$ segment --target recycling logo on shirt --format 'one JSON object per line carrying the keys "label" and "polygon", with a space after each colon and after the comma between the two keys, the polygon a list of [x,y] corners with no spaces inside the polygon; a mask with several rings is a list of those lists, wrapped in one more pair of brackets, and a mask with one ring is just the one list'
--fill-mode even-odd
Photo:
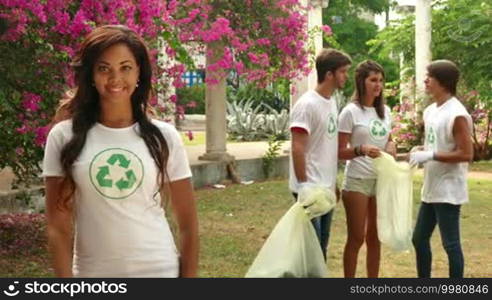
{"label": "recycling logo on shirt", "polygon": [[426,141],[427,141],[429,145],[434,145],[436,141],[436,135],[433,127],[429,127],[429,130],[426,136]]}
{"label": "recycling logo on shirt", "polygon": [[385,138],[388,133],[388,130],[384,123],[378,119],[374,119],[370,121],[369,126],[369,130],[371,137],[372,137],[377,140],[381,140]]}
{"label": "recycling logo on shirt", "polygon": [[138,156],[127,150],[119,148],[109,148],[97,154],[93,159],[90,165],[89,171],[92,184],[99,193],[105,197],[113,199],[123,199],[134,193],[141,184],[143,179],[144,170],[142,162]]}
{"label": "recycling logo on shirt", "polygon": [[327,125],[327,130],[329,138],[333,138],[336,135],[337,131],[337,123],[334,114],[330,114],[328,118]]}

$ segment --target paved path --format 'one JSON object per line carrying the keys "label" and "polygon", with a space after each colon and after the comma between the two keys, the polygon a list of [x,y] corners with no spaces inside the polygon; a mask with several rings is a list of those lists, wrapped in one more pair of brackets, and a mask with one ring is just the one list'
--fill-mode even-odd
{"label": "paved path", "polygon": [[[258,158],[262,157],[268,149],[268,142],[245,142],[243,143],[231,143],[227,144],[227,149],[228,153],[234,156],[236,160]],[[192,165],[204,164],[208,162],[199,160],[197,158],[205,153],[205,145],[198,145],[194,146],[185,146],[191,166]],[[10,185],[14,178],[14,177],[10,169],[0,170],[0,193],[10,190]],[[290,149],[290,140],[283,143],[281,151],[278,152],[280,156],[288,154],[288,149]]]}
{"label": "paved path", "polygon": [[[268,149],[268,142],[244,142],[242,143],[227,143],[227,152],[232,155],[237,159],[249,159],[262,157]],[[204,164],[208,162],[199,160],[197,158],[205,153],[205,145],[198,145],[194,146],[185,146],[191,166],[192,165]],[[10,190],[10,185],[14,177],[11,171],[6,169],[0,171],[0,192]],[[471,171],[468,176],[470,178],[492,180],[492,173]],[[279,151],[279,156],[287,155],[290,148],[290,141],[286,141],[282,145],[281,151]],[[418,170],[421,175],[423,170]]]}
{"label": "paved path", "polygon": [[[261,158],[264,155],[268,148],[268,142],[244,142],[242,143],[227,143],[227,152],[233,156],[234,156],[236,160],[243,159]],[[186,149],[191,166],[192,165],[203,164],[208,162],[199,160],[197,158],[205,153],[205,145],[198,145],[194,146],[186,146]],[[282,148],[279,152],[279,156],[288,155],[288,149],[290,149],[290,141],[286,141],[282,144]]]}

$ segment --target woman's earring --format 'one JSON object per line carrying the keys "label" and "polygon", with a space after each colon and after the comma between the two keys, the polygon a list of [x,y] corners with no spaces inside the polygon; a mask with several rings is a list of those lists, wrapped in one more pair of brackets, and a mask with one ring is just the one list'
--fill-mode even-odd
{"label": "woman's earring", "polygon": [[137,89],[139,85],[139,83],[138,85],[139,81],[137,81],[136,86]]}

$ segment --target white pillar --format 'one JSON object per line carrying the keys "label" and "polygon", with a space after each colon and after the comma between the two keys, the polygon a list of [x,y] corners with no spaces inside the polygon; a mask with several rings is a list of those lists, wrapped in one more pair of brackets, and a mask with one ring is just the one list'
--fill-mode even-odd
{"label": "white pillar", "polygon": [[[293,82],[296,92],[291,95],[291,107],[298,100],[300,96],[309,90],[314,89],[317,84],[317,78],[315,66],[313,68],[309,74],[305,77],[297,81]],[[329,1],[324,0],[316,0],[312,1],[307,0],[303,0],[303,6],[309,3],[315,7],[308,11],[308,31],[317,26],[319,27],[322,26],[322,9],[327,7]],[[319,53],[323,47],[323,40],[321,32],[320,34],[316,35],[314,39],[315,55]],[[315,59],[314,58],[310,58],[310,61]]]}
{"label": "white pillar", "polygon": [[[230,161],[235,158],[228,154],[226,148],[226,78],[224,74],[219,74],[206,70],[206,77],[211,78],[217,78],[219,81],[216,85],[206,84],[206,93],[205,97],[206,105],[206,153],[198,158],[201,160],[226,161]],[[220,50],[218,51],[208,51],[212,49],[207,49],[207,53],[213,52],[215,55],[212,56],[206,55],[206,65],[208,66],[216,62],[221,56],[223,46],[217,43],[214,50]]]}
{"label": "white pillar", "polygon": [[415,20],[415,47],[416,51],[415,53],[416,95],[417,100],[425,95],[425,87],[424,82],[426,74],[426,68],[431,61],[431,22],[431,0],[416,0]]}

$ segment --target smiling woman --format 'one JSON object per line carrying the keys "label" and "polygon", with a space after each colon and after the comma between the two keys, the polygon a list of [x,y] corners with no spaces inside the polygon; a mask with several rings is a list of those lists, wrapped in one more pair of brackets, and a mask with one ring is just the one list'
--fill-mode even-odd
{"label": "smiling woman", "polygon": [[385,74],[383,68],[376,62],[369,60],[360,63],[355,70],[355,78],[356,88],[352,102],[345,106],[340,115],[339,122],[339,159],[349,160],[346,165],[342,189],[342,196],[347,218],[347,238],[343,257],[345,277],[355,277],[359,251],[365,242],[367,248],[367,277],[379,277],[380,251],[380,244],[377,228],[377,213],[376,184],[378,179],[373,164],[373,159],[380,156],[382,150],[396,156],[396,149],[391,140],[391,117],[389,107],[385,106],[383,91]]}
{"label": "smiling woman", "polygon": [[[70,277],[191,277],[196,275],[198,260],[198,240],[196,211],[190,178],[191,173],[183,144],[176,129],[169,124],[148,118],[148,101],[151,90],[152,70],[147,49],[141,38],[133,31],[123,26],[110,25],[97,28],[86,37],[73,64],[75,68],[77,88],[75,93],[63,106],[55,120],[62,120],[53,127],[48,137],[43,165],[43,175],[45,179],[48,240],[54,261],[54,269],[57,276]],[[164,208],[168,198],[171,200],[181,236],[178,251],[165,216]],[[72,244],[72,228],[75,232],[74,248]]]}
{"label": "smiling woman", "polygon": [[[138,81],[140,69],[130,49],[125,44],[121,43],[112,46],[104,51],[94,66],[94,84],[99,94],[101,106],[113,106],[115,103],[122,104],[117,107],[124,108],[131,108],[131,96],[138,86]],[[118,126],[124,127],[132,124],[114,124]],[[122,115],[117,111],[112,111],[112,115]],[[102,122],[115,122],[112,120],[102,120]],[[127,115],[130,112],[122,112]]]}

